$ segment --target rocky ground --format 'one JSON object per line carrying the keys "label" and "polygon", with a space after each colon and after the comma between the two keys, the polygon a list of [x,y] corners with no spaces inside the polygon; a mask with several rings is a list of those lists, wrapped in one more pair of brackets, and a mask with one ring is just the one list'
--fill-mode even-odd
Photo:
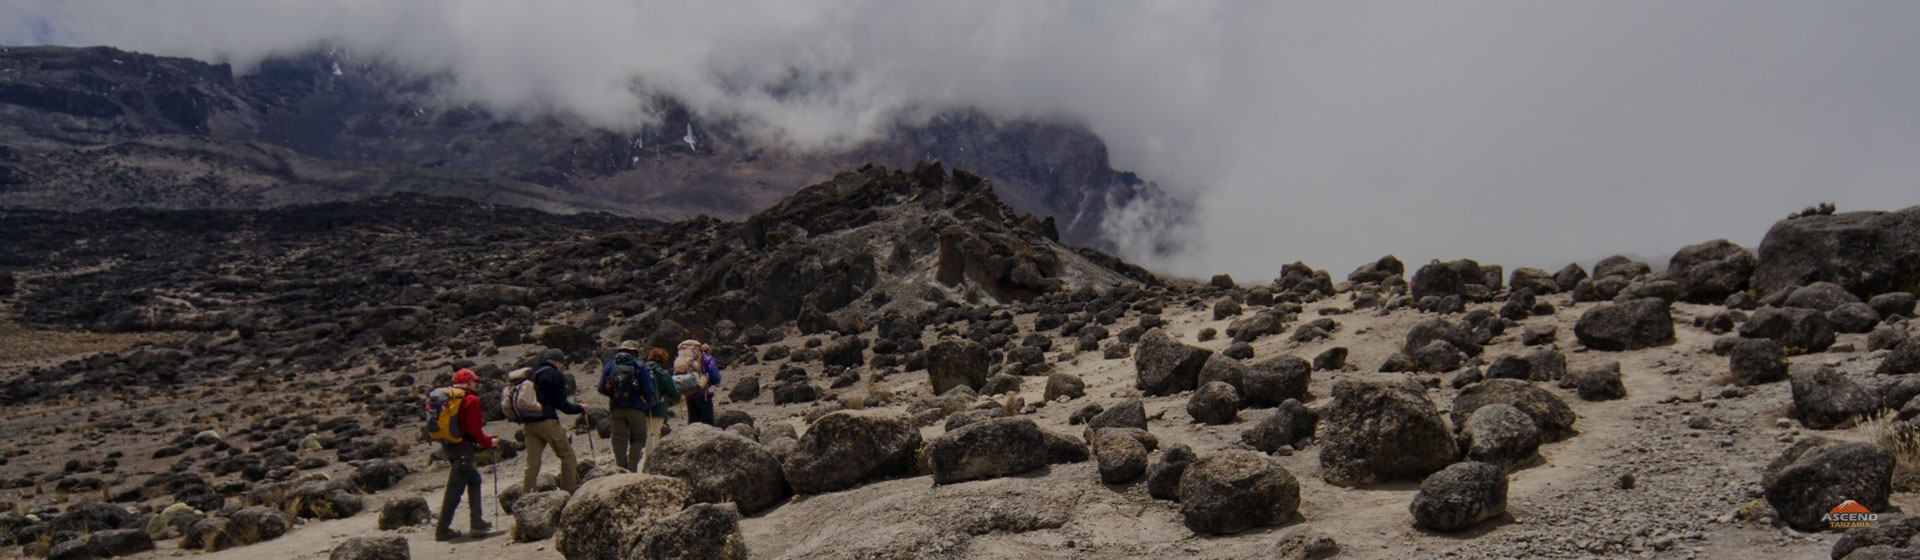
{"label": "rocky ground", "polygon": [[[37,213],[0,215],[0,226],[35,234],[1,254],[0,300],[23,327],[0,328],[0,348],[54,348],[0,358],[7,407],[1,525],[8,554],[322,558],[368,544],[362,536],[399,537],[416,557],[1078,558],[1083,557],[1338,558],[1841,557],[1841,533],[1792,528],[1838,492],[1883,512],[1882,527],[1916,504],[1909,451],[1878,449],[1909,414],[1920,343],[1909,342],[1912,297],[1867,298],[1801,273],[1802,289],[1753,290],[1756,280],[1847,265],[1793,262],[1777,243],[1755,254],[1723,243],[1689,247],[1662,271],[1621,258],[1553,274],[1455,261],[1408,269],[1391,258],[1353,272],[1345,283],[1300,264],[1256,285],[1162,279],[1098,253],[1069,250],[1050,240],[1049,224],[1010,212],[968,175],[927,166],[908,172],[867,169],[812,188],[746,222],[597,223],[428,199],[220,216],[210,234],[196,215],[154,214],[103,220]],[[593,468],[577,495],[532,494],[487,537],[438,544],[407,503],[417,497],[436,508],[446,469],[418,439],[412,407],[456,367],[475,367],[494,391],[504,371],[546,346],[564,347],[584,366],[622,338],[672,342],[688,334],[712,341],[728,363],[721,431],[675,421],[649,477]],[[612,455],[590,422],[576,423],[575,450],[604,464]],[[500,488],[516,494],[523,458],[502,454]],[[1802,217],[1822,227],[1881,222],[1893,215]],[[489,432],[512,439],[516,429],[489,410]]]}

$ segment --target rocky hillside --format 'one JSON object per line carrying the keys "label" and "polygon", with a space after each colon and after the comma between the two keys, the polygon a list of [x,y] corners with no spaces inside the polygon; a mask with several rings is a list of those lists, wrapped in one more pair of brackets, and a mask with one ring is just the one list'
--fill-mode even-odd
{"label": "rocky hillside", "polygon": [[[1913,271],[1879,264],[1911,262],[1915,212],[1813,213],[1777,224],[1757,252],[1720,240],[1682,248],[1661,269],[1625,256],[1552,272],[1459,259],[1410,266],[1388,255],[1343,277],[1296,262],[1271,281],[1163,279],[1099,253],[1058,244],[1058,223],[1013,211],[983,179],[930,162],[905,171],[871,167],[840,174],[744,220],[656,222],[594,214],[568,216],[415,195],[257,211],[5,211],[0,249],[0,301],[25,328],[0,329],[0,349],[29,332],[42,348],[79,335],[66,350],[0,359],[9,440],[0,452],[0,543],[31,557],[302,557],[695,558],[1279,558],[1906,557],[1919,524],[1902,512],[1920,508],[1920,345],[1914,314]],[[503,483],[484,492],[495,532],[436,543],[430,525],[446,466],[417,435],[419,396],[462,366],[479,371],[486,391],[544,346],[569,351],[574,383],[590,383],[606,348],[625,339],[666,346],[690,335],[712,342],[727,367],[717,427],[674,421],[642,474],[607,466],[605,411],[568,419],[587,482],[573,489],[515,483],[526,461],[514,427],[487,406]],[[1822,517],[1839,508],[1876,514],[1871,527],[1840,529]],[[1809,274],[1771,288],[1772,270]]]}
{"label": "rocky hillside", "polygon": [[1110,169],[1102,141],[1076,124],[1040,121],[999,121],[966,109],[943,112],[922,123],[901,123],[876,140],[839,151],[815,152],[765,146],[741,135],[742,123],[695,114],[675,99],[655,99],[657,123],[632,132],[607,130],[560,118],[507,118],[473,106],[446,101],[438,92],[443,79],[406,72],[381,62],[324,53],[269,59],[248,74],[236,74],[226,65],[100,48],[33,47],[0,49],[0,205],[61,209],[133,207],[252,209],[414,192],[564,212],[595,210],[661,220],[678,220],[702,214],[734,220],[764,209],[800,188],[867,161],[902,168],[931,157],[970,169],[993,181],[1006,201],[1022,212],[1057,217],[1062,238],[1075,246],[1104,246],[1100,223],[1110,205],[1163,194],[1131,174]]}

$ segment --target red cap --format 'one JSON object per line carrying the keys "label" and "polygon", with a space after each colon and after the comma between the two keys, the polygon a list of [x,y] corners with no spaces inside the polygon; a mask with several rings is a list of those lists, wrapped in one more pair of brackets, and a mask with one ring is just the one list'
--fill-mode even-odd
{"label": "red cap", "polygon": [[470,369],[466,368],[461,368],[453,375],[453,383],[457,385],[478,382],[477,374]]}

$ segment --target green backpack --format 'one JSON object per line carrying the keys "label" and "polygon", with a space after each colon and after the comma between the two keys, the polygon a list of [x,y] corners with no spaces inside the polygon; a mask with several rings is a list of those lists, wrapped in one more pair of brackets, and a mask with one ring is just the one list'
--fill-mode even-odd
{"label": "green backpack", "polygon": [[681,392],[670,371],[656,363],[647,362],[651,374],[654,380],[661,401],[669,405],[677,405],[681,400]]}

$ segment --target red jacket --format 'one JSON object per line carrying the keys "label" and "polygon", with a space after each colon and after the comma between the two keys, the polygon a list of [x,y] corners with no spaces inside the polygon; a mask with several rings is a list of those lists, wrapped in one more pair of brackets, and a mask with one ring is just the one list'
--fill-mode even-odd
{"label": "red jacket", "polygon": [[480,398],[470,390],[465,397],[458,416],[457,420],[463,433],[467,435],[467,439],[476,444],[482,449],[492,449],[495,444],[492,438],[484,433],[483,406]]}

